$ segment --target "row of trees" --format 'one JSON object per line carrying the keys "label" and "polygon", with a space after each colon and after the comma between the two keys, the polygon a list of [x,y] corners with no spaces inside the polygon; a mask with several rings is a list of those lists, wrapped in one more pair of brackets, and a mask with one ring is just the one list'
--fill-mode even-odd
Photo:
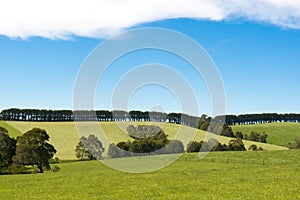
{"label": "row of trees", "polygon": [[300,122],[300,114],[292,114],[294,113],[286,114],[271,113],[255,114],[231,115],[213,117],[214,118],[203,115],[201,117],[197,117],[179,113],[172,113],[154,112],[130,111],[128,112],[119,110],[111,111],[105,110],[89,111],[53,110],[24,109],[18,109],[14,108],[1,111],[0,119],[6,120],[23,121],[96,121],[149,121],[166,122],[186,125],[204,130],[207,130],[211,121],[225,123],[229,125],[244,124],[257,124],[275,122]]}
{"label": "row of trees", "polygon": [[53,157],[56,152],[54,146],[48,143],[49,137],[45,130],[37,128],[33,128],[32,130],[28,131],[21,136],[17,137],[17,139],[12,138],[8,135],[8,131],[4,128],[0,126],[0,174],[21,173],[28,173],[28,169],[27,166],[31,166],[35,169],[36,168],[41,173],[45,172],[43,168],[50,169],[49,162]]}
{"label": "row of trees", "polygon": [[199,117],[190,116],[185,114],[175,113],[170,113],[154,112],[130,111],[129,112],[120,110],[110,111],[106,110],[88,111],[80,110],[82,111],[60,110],[48,110],[26,109],[18,109],[15,108],[11,109],[3,110],[0,117],[2,120],[25,121],[88,121],[146,121],[167,122],[186,125],[198,128],[199,124]]}
{"label": "row of trees", "polygon": [[261,114],[253,114],[233,115],[226,115],[226,123],[229,125],[233,125],[240,124],[238,125],[251,124],[260,124],[264,123],[281,122],[300,122],[300,114],[291,113],[287,114],[269,113],[265,113]]}

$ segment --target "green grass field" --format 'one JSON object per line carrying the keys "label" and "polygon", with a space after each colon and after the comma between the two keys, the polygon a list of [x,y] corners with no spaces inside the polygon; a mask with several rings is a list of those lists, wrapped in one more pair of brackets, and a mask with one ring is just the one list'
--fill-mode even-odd
{"label": "green grass field", "polygon": [[[130,122],[121,122],[117,123],[113,122],[84,122],[78,123],[76,127],[74,122],[19,122],[11,121],[5,122],[1,121],[0,125],[7,128],[11,136],[15,137],[35,127],[42,128],[46,130],[50,136],[50,143],[54,145],[57,150],[56,156],[61,159],[75,159],[75,147],[79,140],[79,134],[77,130],[80,130],[80,135],[84,135],[93,134],[97,136],[107,148],[109,141],[116,143],[120,141],[132,140],[126,133],[126,129]],[[170,139],[179,139],[186,143],[192,140],[200,141],[206,138],[206,139],[217,136],[213,134],[207,134],[206,132],[196,129],[190,127],[167,123],[152,123],[162,127],[167,135],[168,134]],[[268,144],[258,143],[250,141],[244,141],[246,148],[248,148],[252,143],[267,150],[283,150],[288,148]],[[228,143],[231,138],[223,137],[221,136],[217,139],[222,143]],[[148,122],[136,122],[135,125],[140,124],[153,124]]]}
{"label": "green grass field", "polygon": [[[148,157],[134,157],[99,161],[73,162],[54,164],[62,169],[58,172],[47,171],[43,174],[13,175],[2,175],[0,179],[0,199],[135,199],[300,199],[300,150],[288,150],[284,147],[268,144],[255,143],[269,151],[249,152],[212,152],[200,159],[198,154],[185,154],[175,161],[177,155],[163,155]],[[58,151],[56,156],[62,159],[74,159],[74,150],[79,138],[78,129],[82,135],[94,134],[104,141],[108,139],[114,142],[130,140],[130,137],[125,132],[129,122],[116,123],[108,122],[101,123],[91,122],[80,123],[76,128],[74,122],[5,122],[1,121],[0,125],[8,129],[10,134],[15,137],[34,127],[45,128],[51,137],[50,141]],[[199,142],[210,135],[203,131],[184,126],[172,124],[154,123],[161,126],[171,139],[180,139],[184,141],[192,137]],[[148,166],[160,163],[172,163],[171,165],[156,171],[145,173],[127,173],[123,171],[132,171],[137,172],[142,171],[140,166],[145,166],[146,161]],[[220,137],[219,141],[226,144],[232,138]],[[119,171],[105,165],[117,166],[124,170]],[[244,141],[246,148],[255,142]],[[136,124],[150,124],[145,122],[137,122]],[[101,133],[106,133],[105,137]]]}
{"label": "green grass field", "polygon": [[238,125],[232,126],[233,131],[235,132],[240,131],[244,133],[249,135],[251,131],[255,131],[266,132],[268,135],[267,142],[271,144],[281,145],[282,146],[286,146],[290,142],[294,142],[294,138],[296,137],[300,137],[300,123],[266,123],[268,124],[263,124],[243,125]]}
{"label": "green grass field", "polygon": [[[296,150],[291,150],[287,151],[239,152],[213,152],[203,159],[198,161],[198,154],[186,154],[170,166],[154,172],[143,174],[132,174],[119,171],[109,168],[98,161],[77,162],[56,164],[62,169],[58,172],[54,172],[48,171],[43,174],[15,175],[3,175],[0,179],[0,199],[111,199],[300,199],[300,172],[299,168],[300,164],[300,151]],[[141,161],[139,158],[125,158],[131,159],[133,163]],[[158,155],[156,159],[162,159]],[[264,165],[261,160],[265,160]]]}

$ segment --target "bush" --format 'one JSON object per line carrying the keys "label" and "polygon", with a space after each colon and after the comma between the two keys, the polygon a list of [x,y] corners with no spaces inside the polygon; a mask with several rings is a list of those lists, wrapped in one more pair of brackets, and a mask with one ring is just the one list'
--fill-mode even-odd
{"label": "bush", "polygon": [[189,142],[187,150],[187,152],[199,152],[218,151],[226,151],[227,149],[227,145],[223,144],[223,145],[216,140],[215,139],[211,139],[207,142],[203,141],[197,142],[195,141]]}
{"label": "bush", "polygon": [[227,150],[230,151],[245,151],[246,149],[242,141],[242,139],[238,138],[236,139],[230,140],[229,143]]}
{"label": "bush", "polygon": [[242,132],[236,132],[235,137],[237,138],[244,139]]}
{"label": "bush", "polygon": [[259,132],[255,132],[253,130],[250,134],[250,137],[249,135],[248,140],[255,141],[259,142],[266,143],[267,138],[268,136],[267,134],[263,132],[264,133]]}
{"label": "bush", "polygon": [[170,154],[183,153],[184,151],[184,146],[181,141],[175,140],[170,141],[164,148],[163,148],[157,151],[158,155],[159,153],[166,154]]}
{"label": "bush", "polygon": [[251,151],[256,151],[257,150],[257,146],[254,144],[250,145],[251,146],[247,149]]}
{"label": "bush", "polygon": [[120,142],[116,144],[110,144],[108,151],[108,156],[112,158],[135,156],[146,155],[161,154],[184,153],[184,146],[181,141],[173,140],[168,140],[166,135],[160,127],[156,126],[148,126],[144,125],[136,127],[130,125],[127,129],[132,138],[134,138],[134,141]]}
{"label": "bush", "polygon": [[18,164],[12,163],[14,164],[11,164],[8,168],[7,173],[10,174],[26,174],[30,173],[29,171],[24,165]]}
{"label": "bush", "polygon": [[49,161],[49,164],[52,164],[59,163],[59,158],[57,157],[54,158]]}
{"label": "bush", "polygon": [[60,168],[59,167],[55,165],[51,170],[52,172],[56,172],[60,171]]}
{"label": "bush", "polygon": [[294,139],[295,142],[294,143],[290,143],[288,144],[289,148],[294,149],[300,149],[300,138],[298,137]]}
{"label": "bush", "polygon": [[199,152],[202,144],[202,142],[190,141],[187,146],[187,150],[185,150],[189,153],[195,152]]}

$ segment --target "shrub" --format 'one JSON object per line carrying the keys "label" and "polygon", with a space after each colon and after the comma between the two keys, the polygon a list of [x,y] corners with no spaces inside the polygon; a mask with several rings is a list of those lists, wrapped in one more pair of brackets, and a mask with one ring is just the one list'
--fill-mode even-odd
{"label": "shrub", "polygon": [[199,152],[201,147],[201,142],[191,141],[190,141],[187,146],[187,151],[188,153],[195,152]]}
{"label": "shrub", "polygon": [[251,151],[256,151],[257,150],[257,146],[254,144],[253,144],[247,149]]}
{"label": "shrub", "polygon": [[242,141],[242,139],[238,138],[236,139],[230,140],[229,143],[227,150],[228,148],[228,151],[245,151],[246,149]]}
{"label": "shrub", "polygon": [[55,165],[51,170],[52,172],[56,172],[60,171],[60,168],[59,167]]}
{"label": "shrub", "polygon": [[12,163],[14,164],[11,164],[8,168],[7,173],[12,174],[26,174],[30,173],[29,171],[24,165],[18,164]]}

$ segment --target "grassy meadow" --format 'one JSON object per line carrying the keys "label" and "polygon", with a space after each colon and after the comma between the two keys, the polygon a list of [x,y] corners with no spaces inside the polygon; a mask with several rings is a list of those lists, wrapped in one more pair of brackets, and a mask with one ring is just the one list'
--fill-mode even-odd
{"label": "grassy meadow", "polygon": [[[58,172],[54,172],[48,171],[43,174],[13,175],[7,175],[1,176],[0,183],[0,199],[111,199],[300,199],[300,172],[299,168],[300,164],[300,154],[299,150],[291,150],[287,151],[239,152],[213,152],[207,155],[204,159],[198,160],[198,154],[185,154],[178,160],[171,165],[155,172],[140,174],[132,174],[119,171],[109,168],[98,161],[92,161],[65,163],[55,164],[62,169]],[[138,162],[140,158],[122,158],[125,159],[131,159],[132,162]],[[158,155],[157,160],[162,158]],[[169,159],[165,156],[163,159]],[[289,159],[286,164],[287,157]],[[264,164],[261,160],[265,160]]]}
{"label": "grassy meadow", "polygon": [[[79,122],[76,126],[74,122],[25,122],[9,121],[5,122],[1,121],[0,125],[8,129],[11,136],[15,137],[35,127],[41,128],[45,129],[50,136],[50,143],[54,145],[57,151],[56,156],[61,159],[66,160],[76,158],[74,153],[76,145],[79,140],[79,135],[84,135],[92,134],[96,135],[107,148],[110,140],[114,143],[121,141],[133,140],[128,136],[126,130],[128,125],[132,124],[136,125],[141,124],[152,124],[160,126],[171,139],[180,139],[183,143],[187,143],[192,140],[200,141],[204,139],[207,140],[212,137],[216,137],[216,134],[210,134],[204,131],[189,127],[176,124],[151,122],[101,122]],[[247,149],[252,143],[267,150],[284,150],[288,148],[275,145],[266,144],[253,142],[254,141],[243,141]],[[220,143],[228,143],[231,138],[220,136],[218,139]],[[79,129],[80,134],[78,132]]]}
{"label": "grassy meadow", "polygon": [[232,126],[233,131],[236,132],[240,131],[246,134],[250,135],[251,130],[252,131],[265,132],[268,134],[267,143],[283,146],[288,146],[286,145],[290,142],[294,142],[294,138],[296,137],[300,137],[300,123],[265,123],[267,124],[262,124],[242,125],[238,125]]}
{"label": "grassy meadow", "polygon": [[[184,154],[178,159],[178,155],[163,155],[114,159],[106,159],[102,161],[65,162],[51,165],[60,167],[59,172],[47,171],[43,174],[9,175],[2,175],[0,179],[0,199],[114,199],[300,199],[300,150],[289,150],[285,147],[275,145],[258,143],[250,141],[244,141],[246,147],[255,144],[269,151],[223,152],[211,152],[206,155],[196,153]],[[5,122],[1,121],[0,125],[8,129],[10,134],[15,137],[35,127],[43,128],[50,134],[50,141],[58,151],[56,156],[63,160],[74,159],[74,150],[79,138],[78,129],[82,135],[95,134],[102,140],[108,139],[114,142],[130,140],[125,130],[130,123],[126,122],[117,123],[111,122],[86,122],[80,123],[76,126],[74,122]],[[154,123],[161,126],[171,139],[178,139],[193,138],[198,141],[214,135],[210,135],[203,131],[180,125],[165,123]],[[140,172],[139,167],[146,164],[153,165],[164,162],[170,165],[161,169],[146,173],[126,173],[130,167],[133,171]],[[269,129],[268,133],[270,138],[283,138],[287,132],[273,132]],[[220,143],[227,143],[231,138],[219,137]],[[235,126],[234,131],[248,126]],[[150,124],[145,122],[137,122],[133,125],[144,124]],[[298,127],[298,124],[283,124],[286,125]],[[117,166],[122,171],[107,166]],[[275,125],[265,124],[271,127]],[[297,129],[289,129],[294,130],[291,136]]]}

